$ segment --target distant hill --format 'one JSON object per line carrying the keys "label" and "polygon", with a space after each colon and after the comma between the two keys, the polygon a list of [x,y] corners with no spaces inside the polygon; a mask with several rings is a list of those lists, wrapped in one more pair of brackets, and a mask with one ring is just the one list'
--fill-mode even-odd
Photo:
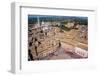
{"label": "distant hill", "polygon": [[32,24],[37,22],[37,18],[39,18],[40,22],[43,21],[47,22],[50,21],[58,21],[62,22],[63,21],[68,21],[66,20],[70,21],[68,20],[72,21],[79,22],[77,23],[87,25],[88,23],[88,17],[76,16],[55,16],[51,15],[53,16],[49,15],[28,15],[28,24]]}

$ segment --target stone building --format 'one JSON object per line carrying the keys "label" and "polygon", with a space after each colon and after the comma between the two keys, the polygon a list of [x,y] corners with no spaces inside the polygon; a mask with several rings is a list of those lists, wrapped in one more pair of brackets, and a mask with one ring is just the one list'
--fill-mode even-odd
{"label": "stone building", "polygon": [[[59,41],[57,40],[55,40],[55,30],[54,32],[55,29],[54,28],[50,29],[52,28],[48,25],[46,25],[50,23],[42,23],[40,27],[36,27],[31,30],[31,32],[27,33],[30,35],[28,39],[29,39],[28,42],[28,46],[29,44],[28,49],[30,50],[31,56],[32,56],[34,60],[38,60],[44,57],[53,52],[55,52],[59,45]],[[32,33],[31,35],[29,34]]]}

